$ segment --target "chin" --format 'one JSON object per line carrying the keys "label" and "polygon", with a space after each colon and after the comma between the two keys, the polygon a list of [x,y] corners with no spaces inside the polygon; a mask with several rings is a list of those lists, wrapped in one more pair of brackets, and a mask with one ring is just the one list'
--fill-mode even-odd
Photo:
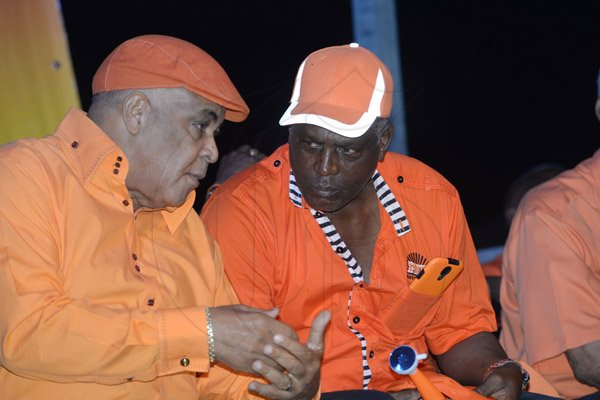
{"label": "chin", "polygon": [[340,210],[344,206],[338,201],[326,201],[320,198],[315,201],[312,199],[306,198],[306,202],[314,209],[323,212],[328,213],[332,213]]}

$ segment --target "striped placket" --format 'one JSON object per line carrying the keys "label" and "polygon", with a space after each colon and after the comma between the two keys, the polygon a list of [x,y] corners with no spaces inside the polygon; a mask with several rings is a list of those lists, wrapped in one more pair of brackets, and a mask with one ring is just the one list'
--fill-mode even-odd
{"label": "striped placket", "polygon": [[[344,261],[351,276],[356,285],[364,281],[361,267],[348,248],[334,226],[326,215],[309,207],[311,213],[320,227],[335,253]],[[402,236],[410,231],[410,226],[403,210],[383,178],[377,170],[376,170],[371,178],[373,182],[378,198],[393,222],[397,235]],[[347,315],[347,323],[350,330],[357,338],[360,342],[361,346],[363,373],[363,389],[367,389],[372,376],[367,357],[367,343],[366,339],[358,330],[353,327],[350,315],[351,302],[354,286],[350,291],[348,298]],[[302,207],[302,195],[300,189],[297,184],[292,170],[290,171],[289,186],[289,194],[290,200],[295,206]]]}

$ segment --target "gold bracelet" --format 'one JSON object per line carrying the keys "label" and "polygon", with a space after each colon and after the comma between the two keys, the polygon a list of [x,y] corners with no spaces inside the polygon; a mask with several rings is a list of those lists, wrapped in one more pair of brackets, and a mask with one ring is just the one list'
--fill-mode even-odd
{"label": "gold bracelet", "polygon": [[214,334],[212,326],[212,322],[211,317],[210,308],[206,306],[205,309],[206,320],[207,336],[208,340],[209,358],[209,362],[212,363],[215,361],[215,353]]}

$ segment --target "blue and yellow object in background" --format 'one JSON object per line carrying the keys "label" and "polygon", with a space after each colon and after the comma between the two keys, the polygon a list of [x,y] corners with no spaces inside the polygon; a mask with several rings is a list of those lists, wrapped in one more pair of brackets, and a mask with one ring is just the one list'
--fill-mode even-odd
{"label": "blue and yellow object in background", "polygon": [[39,137],[52,133],[70,106],[81,107],[68,45],[67,35],[64,27],[60,0],[0,0],[0,144],[23,137]]}

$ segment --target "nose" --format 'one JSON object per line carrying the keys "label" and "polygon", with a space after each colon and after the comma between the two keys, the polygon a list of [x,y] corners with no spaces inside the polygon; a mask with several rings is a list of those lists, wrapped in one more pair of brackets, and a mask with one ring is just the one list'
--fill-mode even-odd
{"label": "nose", "polygon": [[200,153],[200,157],[205,157],[209,164],[215,163],[218,159],[219,154],[217,146],[214,135],[210,134],[205,136]]}
{"label": "nose", "polygon": [[337,174],[339,169],[338,164],[338,160],[336,152],[330,149],[324,148],[318,153],[317,158],[315,162],[315,170],[318,175],[322,176],[326,176],[333,175]]}

